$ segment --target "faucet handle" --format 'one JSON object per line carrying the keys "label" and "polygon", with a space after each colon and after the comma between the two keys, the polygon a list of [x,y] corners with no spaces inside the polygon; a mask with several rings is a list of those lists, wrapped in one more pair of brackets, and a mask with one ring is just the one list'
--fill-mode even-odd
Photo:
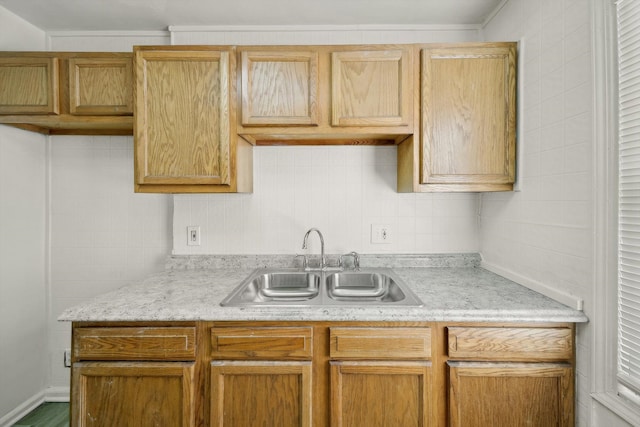
{"label": "faucet handle", "polygon": [[352,252],[340,256],[340,265],[342,268],[342,263],[343,257],[351,256],[353,259],[354,270],[356,270],[356,271],[360,269],[360,256],[357,252],[353,251],[350,251]]}
{"label": "faucet handle", "polygon": [[309,269],[308,268],[308,260],[306,255],[302,254],[298,254],[294,256],[296,257],[294,258],[302,257],[303,261],[302,262],[302,268],[305,270]]}

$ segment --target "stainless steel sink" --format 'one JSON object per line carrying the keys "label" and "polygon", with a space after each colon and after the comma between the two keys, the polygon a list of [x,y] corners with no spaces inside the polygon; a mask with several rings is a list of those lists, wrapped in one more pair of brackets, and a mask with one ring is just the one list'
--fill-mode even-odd
{"label": "stainless steel sink", "polygon": [[308,272],[296,270],[273,270],[263,269],[254,271],[245,281],[221,302],[222,306],[255,305],[274,304],[278,305],[299,304],[316,298],[320,292],[320,274],[313,272]]}
{"label": "stainless steel sink", "polygon": [[292,306],[349,305],[422,306],[422,302],[398,276],[391,269],[365,268],[357,271],[345,270],[337,272],[307,271],[296,269],[257,269],[221,302],[221,306]]}

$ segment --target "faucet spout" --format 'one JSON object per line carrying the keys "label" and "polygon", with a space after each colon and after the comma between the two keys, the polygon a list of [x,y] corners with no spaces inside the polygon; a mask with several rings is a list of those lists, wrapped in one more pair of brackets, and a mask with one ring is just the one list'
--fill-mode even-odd
{"label": "faucet spout", "polygon": [[325,254],[324,239],[322,233],[316,228],[312,228],[308,230],[304,236],[303,242],[302,249],[307,249],[307,242],[309,235],[312,231],[315,231],[318,235],[320,239],[321,247],[321,254],[320,269],[325,269],[326,267],[326,259]]}

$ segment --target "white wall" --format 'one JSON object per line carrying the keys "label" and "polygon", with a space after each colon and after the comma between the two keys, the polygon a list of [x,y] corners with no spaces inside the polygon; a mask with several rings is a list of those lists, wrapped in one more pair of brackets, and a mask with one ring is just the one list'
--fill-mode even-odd
{"label": "white wall", "polygon": [[[549,288],[554,292],[584,299],[586,315],[590,316],[595,303],[592,297],[594,282],[594,237],[593,100],[591,21],[591,0],[509,0],[484,30],[485,40],[523,40],[521,64],[522,87],[519,116],[522,131],[518,134],[518,145],[523,160],[518,166],[521,192],[483,195],[480,232],[481,252],[485,263]],[[591,397],[591,343],[592,323],[579,326],[577,340],[577,426],[590,425]]]}
{"label": "white wall", "polygon": [[[245,195],[176,195],[174,203],[174,254],[286,254],[303,253],[301,246],[305,231],[312,227],[320,228],[324,236],[327,253],[345,253],[353,250],[363,253],[430,253],[478,251],[478,196],[474,194],[403,194],[395,192],[397,171],[396,147],[333,146],[329,147],[254,147],[254,193]],[[370,237],[372,223],[391,226],[391,244],[371,244]],[[187,226],[201,226],[202,246],[187,246]],[[319,253],[317,237],[310,239],[309,253]]]}
{"label": "white wall", "polygon": [[[430,253],[478,251],[478,194],[400,194],[396,192],[396,147],[371,147],[355,146],[309,147],[254,147],[254,193],[247,195],[177,195],[174,201],[173,237],[175,254],[285,254],[302,253],[301,246],[305,231],[314,226],[324,234],[327,253],[340,253],[354,250],[363,253]],[[479,40],[477,30],[390,27],[369,28],[341,27],[283,27],[278,30],[261,27],[235,28],[173,28],[173,44],[325,44],[458,42]],[[371,224],[384,224],[392,227],[392,244],[370,244]],[[187,246],[187,226],[201,226],[202,246]],[[311,253],[318,253],[318,242],[314,237],[309,248]]]}
{"label": "white wall", "polygon": [[[41,392],[47,383],[46,354],[47,326],[46,322],[47,302],[47,291],[45,279],[46,163],[46,139],[42,135],[0,125],[0,385],[0,426],[14,410]],[[0,7],[0,50],[44,50],[44,33]]]}

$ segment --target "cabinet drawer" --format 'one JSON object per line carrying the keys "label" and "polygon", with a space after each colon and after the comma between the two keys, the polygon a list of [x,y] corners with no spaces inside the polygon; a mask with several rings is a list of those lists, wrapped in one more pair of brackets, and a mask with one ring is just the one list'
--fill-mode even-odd
{"label": "cabinet drawer", "polygon": [[330,329],[330,357],[336,359],[426,359],[431,357],[431,333],[429,328],[411,327],[369,328],[335,327]]}
{"label": "cabinet drawer", "polygon": [[571,329],[567,328],[502,328],[480,327],[448,327],[448,343],[449,357],[459,359],[492,360],[566,360],[571,358],[573,345],[573,334]]}
{"label": "cabinet drawer", "polygon": [[283,359],[312,359],[312,343],[313,331],[312,327],[225,327],[217,328],[213,327],[211,331],[211,352],[213,359],[271,359],[276,358]]}
{"label": "cabinet drawer", "polygon": [[109,327],[107,328],[76,328],[73,332],[73,347],[74,355],[77,360],[195,360],[195,327]]}

